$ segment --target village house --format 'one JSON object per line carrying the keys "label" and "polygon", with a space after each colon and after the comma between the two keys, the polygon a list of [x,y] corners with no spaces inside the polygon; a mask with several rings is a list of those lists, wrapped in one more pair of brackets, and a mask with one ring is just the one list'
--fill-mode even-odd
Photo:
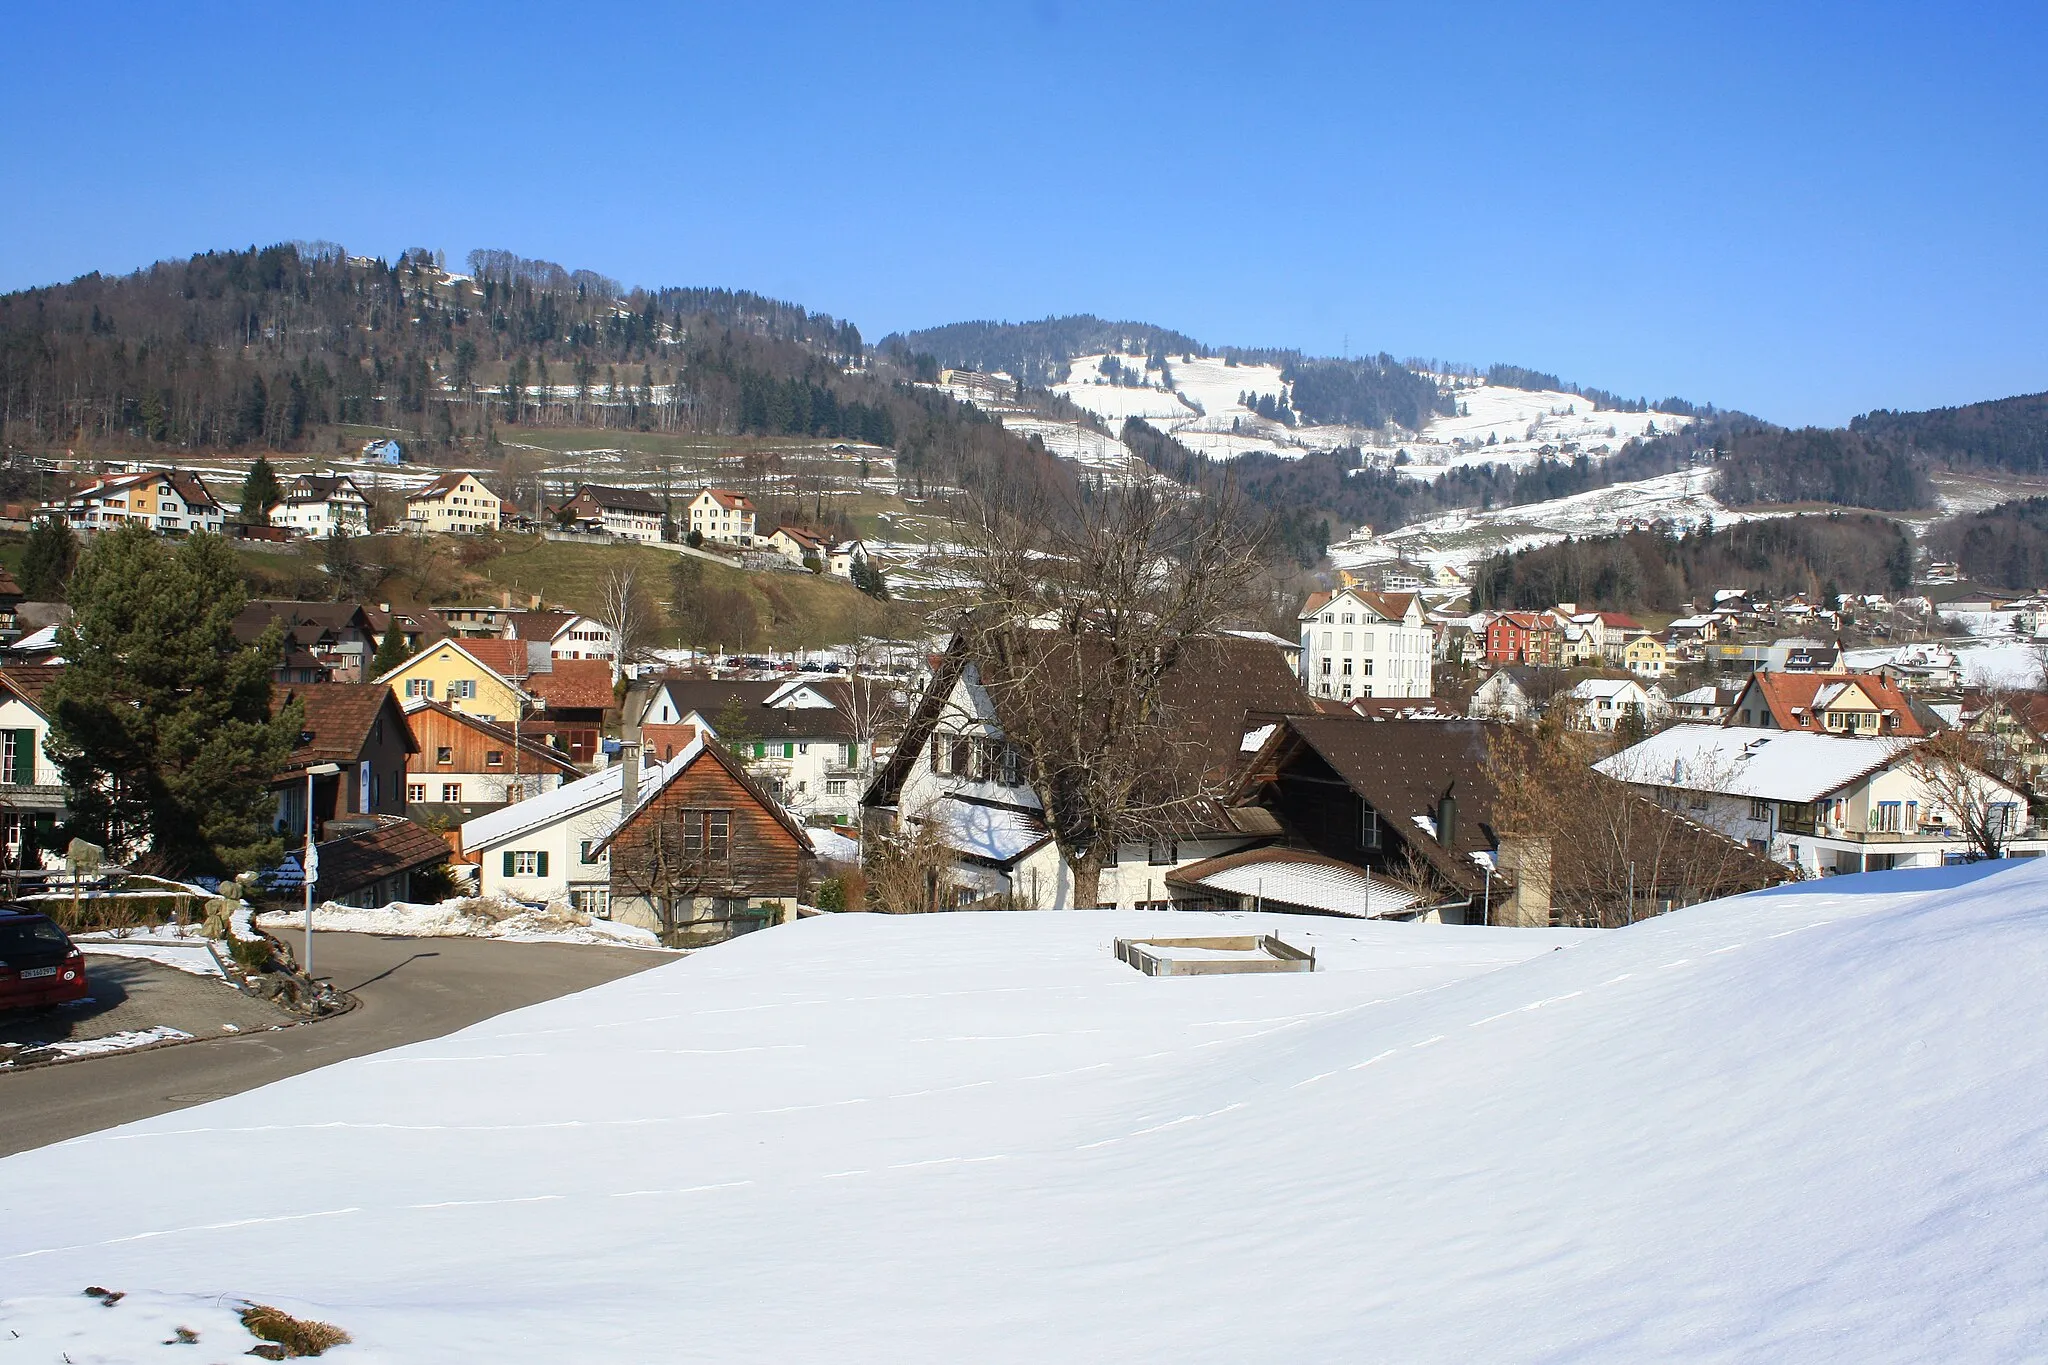
{"label": "village house", "polygon": [[415,652],[429,644],[448,637],[450,633],[447,622],[438,612],[424,609],[396,610],[387,601],[374,608],[365,607],[363,612],[379,645],[395,623],[401,639],[409,652]]}
{"label": "village house", "polygon": [[1673,697],[1670,702],[1674,719],[1680,722],[1719,724],[1725,721],[1742,689],[1740,686],[1720,685],[1709,683]]}
{"label": "village house", "polygon": [[745,497],[729,490],[705,488],[686,507],[686,532],[695,532],[705,541],[752,547],[756,540],[754,505]]}
{"label": "village house", "polygon": [[[387,815],[338,818],[330,824],[331,837],[317,842],[317,893],[320,901],[368,909],[400,901],[439,900],[446,892],[443,869],[451,854],[446,842],[410,819]],[[283,875],[272,884],[277,890],[300,879],[300,852],[288,849]]]}
{"label": "village house", "polygon": [[[1665,806],[1810,876],[1932,866],[1969,856],[1973,845],[1911,763],[1914,739],[1859,737],[1802,729],[1763,730],[1736,726],[1678,725],[1595,764],[1602,773],[1633,784]],[[2048,843],[2034,827],[2024,794],[1987,776],[1981,779],[1992,804],[2006,812],[2006,827],[2016,835],[2008,850],[2019,856],[2039,856]]]}
{"label": "village house", "polygon": [[511,803],[540,795],[584,776],[575,761],[529,729],[483,719],[421,696],[404,702],[403,713],[415,745],[406,762],[406,804],[417,819],[437,814],[454,824]]}
{"label": "village house", "polygon": [[649,491],[583,483],[572,498],[558,509],[558,516],[572,521],[586,530],[640,543],[656,544],[663,539],[664,508],[661,500]]}
{"label": "village house", "polygon": [[537,654],[521,684],[538,709],[526,720],[526,728],[541,736],[578,765],[594,764],[599,755],[606,715],[615,705],[611,663],[601,659],[569,659]]}
{"label": "village house", "polygon": [[1338,591],[1311,593],[1300,612],[1300,683],[1311,695],[1347,701],[1355,697],[1426,697],[1431,695],[1434,640],[1415,593],[1383,593],[1349,586]]}
{"label": "village house", "polygon": [[[935,826],[951,855],[952,904],[1062,909],[1075,907],[1072,877],[1046,824],[1044,801],[1030,785],[1018,751],[1005,740],[1003,718],[957,637],[939,663],[897,746],[863,798],[865,824],[877,834],[917,825]],[[1174,870],[1264,843],[1275,827],[1262,812],[1232,810],[1217,797],[1237,776],[1255,745],[1249,739],[1282,716],[1316,711],[1279,651],[1259,642],[1223,635],[1190,640],[1165,692],[1185,740],[1170,761],[1162,754],[1147,835],[1120,839],[1106,857],[1098,885],[1099,904],[1124,908],[1166,905],[1173,899],[1165,879]]]}
{"label": "village house", "polygon": [[331,472],[324,474],[301,474],[286,487],[282,501],[267,509],[268,523],[307,538],[324,538],[337,532],[346,535],[361,535],[369,533],[371,513],[369,502],[348,475]]}
{"label": "village house", "polygon": [[0,848],[8,868],[37,867],[39,851],[61,849],[60,829],[68,814],[68,791],[46,748],[51,722],[42,702],[44,692],[63,670],[46,666],[0,671]]}
{"label": "village house", "polygon": [[312,776],[313,806],[316,836],[329,821],[357,816],[406,814],[405,772],[414,744],[403,713],[388,687],[367,683],[327,683],[274,688],[272,699],[273,715],[295,701],[304,709],[297,743],[270,784],[276,798],[276,829],[303,839],[307,816],[308,768],[329,764],[339,765],[340,773]]}
{"label": "village house", "polygon": [[39,515],[61,517],[75,530],[88,533],[137,524],[158,534],[181,535],[203,532],[220,533],[225,525],[225,511],[196,475],[176,470],[103,475],[94,478],[59,501],[45,504]]}
{"label": "village house", "polygon": [[438,476],[406,498],[407,526],[427,533],[478,532],[498,529],[501,519],[502,501],[472,473],[451,472]]}
{"label": "village house", "polygon": [[611,629],[595,619],[568,610],[534,610],[504,613],[501,618],[500,632],[503,638],[546,641],[554,659],[585,659],[612,660],[617,654],[616,640]]}
{"label": "village house", "polygon": [[1559,702],[1571,708],[1566,721],[1571,728],[1602,734],[1612,733],[1626,721],[1648,727],[1668,714],[1668,704],[1663,693],[1652,684],[1648,690],[1636,679],[1597,678],[1581,680]]}
{"label": "village house", "polygon": [[1537,696],[1534,686],[1539,670],[1527,665],[1509,665],[1494,669],[1473,692],[1466,709],[1468,718],[1520,724],[1540,715],[1542,702],[1549,698]]}
{"label": "village house", "polygon": [[1890,684],[1872,674],[1820,674],[1761,672],[1751,675],[1729,709],[1728,726],[1849,735],[1923,737],[1940,728],[1939,718]]}
{"label": "village house", "polygon": [[1485,629],[1484,662],[1488,664],[1516,664],[1554,666],[1557,662],[1556,619],[1546,613],[1526,612],[1502,612],[1489,619]]}
{"label": "village house", "polygon": [[[714,739],[703,735],[657,771],[659,777],[636,794],[629,788],[621,791],[621,820],[596,850],[610,860],[611,918],[657,932],[671,946],[715,942],[752,929],[792,920],[809,884],[817,855],[804,828],[752,779],[746,767]],[[627,781],[637,764],[626,764]]]}
{"label": "village house", "polygon": [[[622,792],[629,807],[637,802],[640,781],[657,773],[643,773],[641,755],[627,748],[618,762],[547,792],[465,821],[459,831],[464,856],[477,861],[481,895],[535,905],[561,905],[605,919],[611,915],[610,860],[602,845],[620,821]],[[625,781],[629,774],[636,780],[629,789]]]}
{"label": "village house", "polygon": [[1674,656],[1664,642],[1652,635],[1646,633],[1629,640],[1621,652],[1621,665],[1637,676],[1655,681],[1671,675],[1677,669]]}
{"label": "village house", "polygon": [[239,643],[253,644],[275,623],[283,632],[280,658],[272,676],[279,682],[320,682],[359,683],[366,680],[368,664],[375,654],[380,638],[365,609],[351,603],[319,603],[259,599],[250,601],[236,617],[232,628]]}
{"label": "village house", "polygon": [[[522,714],[529,697],[512,675],[524,680],[534,671],[535,660],[526,641],[448,638],[429,646],[375,680],[406,701],[415,698],[443,701],[448,707],[488,719],[509,721]],[[534,644],[531,649],[543,659],[552,659],[545,645]]]}
{"label": "village house", "polygon": [[637,738],[647,754],[664,761],[685,748],[699,734],[710,734],[743,762],[760,785],[799,818],[844,823],[859,818],[863,755],[854,714],[854,684],[844,679],[733,680],[661,679],[638,691],[630,703],[628,736]]}

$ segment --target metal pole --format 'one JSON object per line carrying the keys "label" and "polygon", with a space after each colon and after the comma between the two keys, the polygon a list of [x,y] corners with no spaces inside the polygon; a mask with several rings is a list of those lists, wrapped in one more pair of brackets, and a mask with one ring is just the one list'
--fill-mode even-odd
{"label": "metal pole", "polygon": [[305,848],[302,864],[302,879],[304,898],[304,972],[310,982],[313,974],[313,881],[311,871],[314,855],[314,824],[313,820],[314,774],[308,769],[305,810]]}
{"label": "metal pole", "polygon": [[1633,923],[1633,910],[1635,895],[1635,864],[1632,860],[1628,865],[1628,903],[1626,913],[1625,922],[1629,924]]}

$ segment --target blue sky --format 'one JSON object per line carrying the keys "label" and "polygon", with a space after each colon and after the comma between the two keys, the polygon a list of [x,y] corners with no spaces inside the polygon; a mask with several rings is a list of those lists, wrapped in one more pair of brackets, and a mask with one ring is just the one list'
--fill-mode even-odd
{"label": "blue sky", "polygon": [[5,19],[16,60],[0,90],[0,289],[29,286],[216,247],[322,237],[366,253],[496,246],[641,283],[748,287],[854,320],[866,335],[975,317],[1022,319],[1081,310],[1166,324],[1212,342],[1522,363],[1628,394],[1701,398],[1787,422],[1837,422],[1873,406],[1918,407],[2048,389],[2048,10],[2038,5],[1174,6],[1062,0],[919,6],[33,6],[14,0]]}

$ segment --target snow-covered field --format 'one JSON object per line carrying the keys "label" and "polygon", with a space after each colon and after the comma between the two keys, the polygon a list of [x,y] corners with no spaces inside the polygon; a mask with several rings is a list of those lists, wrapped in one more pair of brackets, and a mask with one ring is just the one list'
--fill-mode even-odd
{"label": "snow-covered field", "polygon": [[[2035,1006],[2048,960],[2048,866],[2020,863],[1830,879],[1590,934],[1257,918],[1319,955],[1316,975],[1148,979],[1112,960],[1113,935],[1242,925],[1255,918],[1097,913],[823,917],[750,936],[671,965],[462,1031],[0,1162],[0,1361],[154,1358],[171,1319],[247,1298],[340,1325],[357,1339],[337,1360],[892,1360],[1910,1361],[2035,1359],[2048,1335],[2048,1033]],[[88,1284],[139,1295],[133,1317],[80,1294]],[[232,1170],[233,1180],[165,1181],[178,1169]]]}
{"label": "snow-covered field", "polygon": [[1463,509],[1398,528],[1368,543],[1332,546],[1332,560],[1338,567],[1355,568],[1402,559],[1431,567],[1448,567],[1463,575],[1488,556],[1555,543],[1571,536],[1612,534],[1660,521],[1687,528],[1793,514],[1793,510],[1757,509],[1730,511],[1711,492],[1715,470],[1705,465],[1642,480],[1623,482],[1554,500],[1487,510]]}
{"label": "snow-covered field", "polygon": [[[520,942],[553,942],[658,949],[661,944],[650,931],[565,910],[536,910],[467,897],[438,904],[393,903],[373,908],[350,907],[328,902],[313,909],[314,930],[420,937],[478,937]],[[303,927],[303,911],[277,911],[258,916],[258,924],[275,934]]]}

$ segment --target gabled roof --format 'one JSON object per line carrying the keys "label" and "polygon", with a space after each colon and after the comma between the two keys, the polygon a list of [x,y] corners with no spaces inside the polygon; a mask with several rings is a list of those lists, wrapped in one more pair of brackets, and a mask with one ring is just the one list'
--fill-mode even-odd
{"label": "gabled roof", "polygon": [[576,613],[560,611],[522,611],[510,613],[505,619],[505,625],[514,639],[551,641],[572,623],[580,618]]}
{"label": "gabled roof", "polygon": [[51,683],[62,674],[62,667],[39,667],[0,669],[0,685],[46,718],[48,714],[42,702],[43,695]]}
{"label": "gabled roof", "polygon": [[605,710],[613,704],[614,696],[610,663],[606,660],[574,659],[555,659],[550,670],[533,672],[523,681],[527,692],[542,701],[549,712],[573,710]]}
{"label": "gabled roof", "polygon": [[815,856],[815,851],[805,830],[778,801],[759,786],[735,757],[715,740],[700,732],[675,758],[662,765],[657,781],[642,784],[633,810],[615,824],[599,843],[596,852],[608,848],[626,828],[655,802],[663,791],[699,761],[715,762],[764,810],[792,835],[802,852]]}
{"label": "gabled roof", "polygon": [[1305,849],[1258,848],[1207,859],[1165,873],[1167,886],[1259,898],[1268,909],[1298,908],[1307,911],[1361,918],[1399,917],[1418,906],[1425,899],[1383,877],[1375,880],[1365,870]]}
{"label": "gabled roof", "polygon": [[342,896],[397,874],[446,862],[451,854],[447,841],[406,818],[381,815],[376,829],[329,840],[318,845],[318,893],[324,897]]}
{"label": "gabled roof", "polygon": [[734,510],[752,512],[754,508],[753,504],[743,495],[727,490],[715,488],[707,488],[700,492],[699,497],[708,495],[723,506]]}
{"label": "gabled roof", "polygon": [[362,496],[349,475],[337,473],[319,474],[306,473],[297,476],[285,491],[283,502],[324,502],[332,499],[344,486],[360,500]]}
{"label": "gabled roof", "polygon": [[[471,471],[453,471],[437,476],[423,487],[407,495],[407,502],[430,500],[446,496],[457,488],[467,479],[475,477]],[[486,492],[490,491],[487,485],[483,485]],[[481,478],[476,481],[481,485]]]}
{"label": "gabled roof", "polygon": [[587,483],[579,486],[570,502],[585,501],[603,510],[619,510],[660,516],[663,510],[662,502],[652,494],[643,490]]}
{"label": "gabled roof", "polygon": [[418,752],[392,690],[382,683],[297,683],[272,689],[272,715],[278,714],[294,699],[303,705],[302,739],[284,762],[286,772],[326,762],[356,763],[370,741],[373,728],[386,707],[391,708],[388,718],[398,727],[407,752]]}
{"label": "gabled roof", "polygon": [[[311,643],[322,635],[331,636],[351,629],[367,634],[374,633],[367,612],[357,604],[258,599],[250,601],[235,618],[232,627],[237,639],[246,644],[254,641],[274,622],[282,622],[290,639],[303,643]],[[312,628],[311,635],[301,631],[302,626]]]}
{"label": "gabled roof", "polygon": [[1340,597],[1350,597],[1389,622],[1403,621],[1418,598],[1413,592],[1380,592],[1351,587],[1333,591],[1321,591],[1310,594],[1298,615],[1300,619],[1307,619],[1319,613]]}
{"label": "gabled roof", "polygon": [[[730,680],[670,679],[661,681],[648,698],[650,708],[658,694],[665,691],[680,717],[697,714],[716,728],[722,713],[735,706],[744,717],[747,739],[782,740],[821,739],[838,742],[853,738],[849,686],[843,679],[764,680]],[[834,704],[830,707],[774,705],[799,688],[807,688]]]}
{"label": "gabled roof", "polygon": [[1595,614],[1607,629],[1641,630],[1647,629],[1634,619],[1624,613],[1614,612],[1600,612]]}
{"label": "gabled roof", "polygon": [[408,698],[401,707],[416,752],[422,751],[418,718],[424,714],[431,714],[475,731],[510,748],[516,748],[521,755],[552,767],[573,780],[583,777],[582,771],[568,755],[541,741],[533,730],[527,729],[515,735],[514,729],[447,706],[441,702],[426,698]]}
{"label": "gabled roof", "polygon": [[[466,851],[476,851],[503,843],[565,819],[593,815],[609,805],[612,815],[592,820],[591,832],[608,834],[614,828],[622,790],[623,764],[615,763],[597,773],[463,823],[461,844]],[[694,750],[694,745],[655,769],[642,769],[637,776],[642,790],[651,782],[659,783],[671,768],[683,762]]]}
{"label": "gabled roof", "polygon": [[[1930,731],[1904,692],[1875,674],[1830,674],[1795,672],[1755,672],[1737,702],[1753,692],[1765,704],[1778,728],[1786,730],[1824,731],[1826,727],[1815,718],[1815,707],[1824,708],[1841,699],[1850,683],[1858,687],[1888,719],[1887,735],[1923,738]],[[1730,725],[1737,723],[1737,710],[1731,710]]]}
{"label": "gabled roof", "polygon": [[[499,681],[519,690],[505,670],[510,669],[515,658],[524,658],[525,642],[477,638],[463,639],[449,637],[424,645],[411,657],[374,680],[378,684],[389,684],[395,678],[427,657],[431,652],[445,647],[457,650]],[[509,651],[517,649],[517,657]],[[490,659],[498,660],[495,666]]]}

